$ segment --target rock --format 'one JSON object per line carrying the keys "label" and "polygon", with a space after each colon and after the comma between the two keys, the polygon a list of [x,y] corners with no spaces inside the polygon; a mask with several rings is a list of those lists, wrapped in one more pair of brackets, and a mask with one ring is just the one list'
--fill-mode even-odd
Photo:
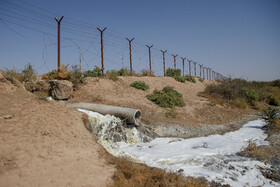
{"label": "rock", "polygon": [[15,115],[6,115],[2,117],[5,119],[10,119]]}
{"label": "rock", "polygon": [[51,96],[55,99],[61,100],[65,100],[69,99],[72,95],[73,91],[73,86],[72,82],[65,80],[53,80],[51,81],[50,82],[50,88]]}

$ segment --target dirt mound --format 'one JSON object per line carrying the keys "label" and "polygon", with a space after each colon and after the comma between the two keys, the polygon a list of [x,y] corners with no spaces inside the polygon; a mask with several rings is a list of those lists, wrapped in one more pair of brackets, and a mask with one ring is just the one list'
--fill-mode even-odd
{"label": "dirt mound", "polygon": [[83,114],[71,108],[68,108],[57,103],[39,99],[35,96],[21,88],[16,87],[10,84],[1,76],[0,87],[0,171],[0,186],[106,186],[110,181],[115,169],[110,165],[105,164],[105,160],[99,156],[98,152],[100,146],[89,131],[84,127],[82,119]]}
{"label": "dirt mound", "polygon": [[[126,107],[136,108],[141,110],[143,115],[143,120],[150,125],[155,125],[160,122],[171,124],[203,125],[208,124],[226,124],[250,112],[250,110],[243,110],[231,107],[225,104],[221,105],[216,104],[203,97],[199,97],[197,93],[204,91],[206,85],[210,83],[209,81],[200,82],[198,78],[196,83],[187,82],[183,83],[177,81],[170,77],[120,77],[116,82],[105,78],[86,78],[87,83],[74,93],[74,97],[69,101],[74,102],[84,102],[105,104]],[[170,109],[161,108],[146,98],[146,95],[152,93],[156,89],[160,90],[166,86],[171,86],[183,95],[183,99],[186,105],[183,107],[176,107],[177,114],[175,118],[167,117],[166,114]],[[143,81],[150,86],[150,89],[146,91],[139,90],[132,87],[129,85],[135,81]]]}

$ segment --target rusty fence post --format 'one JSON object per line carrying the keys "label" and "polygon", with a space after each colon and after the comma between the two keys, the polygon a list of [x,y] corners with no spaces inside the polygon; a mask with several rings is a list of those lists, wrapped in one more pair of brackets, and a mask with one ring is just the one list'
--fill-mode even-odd
{"label": "rusty fence post", "polygon": [[59,20],[56,18],[54,19],[57,21],[58,25],[58,70],[56,71],[60,72],[60,24],[62,20],[64,17],[63,15]]}
{"label": "rusty fence post", "polygon": [[202,69],[203,65],[201,64],[199,64],[200,68],[200,78],[202,78]]}
{"label": "rusty fence post", "polygon": [[191,76],[191,64],[192,60],[187,60],[189,63],[189,76]]}
{"label": "rusty fence post", "polygon": [[176,57],[179,55],[170,54],[173,56],[174,60],[174,69],[176,69]]}
{"label": "rusty fence post", "polygon": [[102,31],[101,29],[97,27],[97,28],[100,32],[101,38],[101,60],[102,72],[104,75],[104,65],[103,50],[103,32],[108,28],[105,27]]}
{"label": "rusty fence post", "polygon": [[168,50],[162,51],[164,50],[161,50],[163,57],[163,64],[164,76],[166,76],[165,67],[165,54],[167,51]]}
{"label": "rusty fence post", "polygon": [[184,76],[184,63],[186,59],[186,58],[181,57],[183,66],[183,78]]}
{"label": "rusty fence post", "polygon": [[132,65],[132,58],[131,47],[131,43],[134,39],[133,37],[130,41],[128,38],[126,38],[129,43],[129,48],[130,62],[130,73],[132,76],[132,70],[133,72]]}
{"label": "rusty fence post", "polygon": [[205,68],[207,67],[202,67],[203,71],[203,79],[205,79]]}
{"label": "rusty fence post", "polygon": [[194,75],[196,78],[196,66],[197,62],[193,61],[194,67]]}
{"label": "rusty fence post", "polygon": [[151,46],[145,45],[148,47],[149,53],[149,61],[150,71],[150,75],[152,75],[151,61],[151,49],[153,46],[152,44]]}

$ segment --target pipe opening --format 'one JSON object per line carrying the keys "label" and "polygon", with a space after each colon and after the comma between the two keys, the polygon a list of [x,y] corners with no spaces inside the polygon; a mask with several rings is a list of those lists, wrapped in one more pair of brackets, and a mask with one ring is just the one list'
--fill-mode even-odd
{"label": "pipe opening", "polygon": [[135,121],[135,125],[137,125],[137,126],[141,123],[141,119],[142,115],[141,111],[137,110],[134,115]]}
{"label": "pipe opening", "polygon": [[135,119],[141,119],[142,115],[140,111],[139,110],[135,112]]}

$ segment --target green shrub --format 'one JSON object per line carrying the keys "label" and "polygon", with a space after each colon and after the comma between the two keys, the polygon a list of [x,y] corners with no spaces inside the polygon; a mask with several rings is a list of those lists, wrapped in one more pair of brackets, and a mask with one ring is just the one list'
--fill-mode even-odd
{"label": "green shrub", "polygon": [[271,108],[270,106],[269,108],[267,108],[263,110],[262,119],[264,119],[268,124],[269,125],[274,124],[277,118],[277,114],[279,113],[279,110]]}
{"label": "green shrub", "polygon": [[148,85],[143,81],[137,81],[133,82],[130,86],[141,90],[144,90],[145,91],[149,89],[149,85]]}
{"label": "green shrub", "polygon": [[272,96],[270,96],[269,99],[269,105],[276,106],[280,106],[280,103],[278,99]]}
{"label": "green shrub", "polygon": [[196,83],[196,81],[195,77],[187,75],[185,77],[186,81],[187,81],[191,82]]}
{"label": "green shrub", "polygon": [[97,67],[99,66],[94,66],[96,67],[92,70],[85,71],[84,74],[85,77],[103,77],[104,75],[102,72],[102,68]]}
{"label": "green shrub", "polygon": [[247,98],[248,99],[250,100],[248,101],[259,101],[259,97],[258,94],[251,89],[247,88],[242,88],[243,93],[244,93]]}
{"label": "green shrub", "polygon": [[199,78],[199,81],[202,82],[205,80],[203,78]]}
{"label": "green shrub", "polygon": [[184,103],[182,99],[182,95],[175,90],[174,91],[173,87],[167,86],[163,88],[164,89],[160,91],[158,90],[154,90],[153,94],[148,94],[146,97],[153,102],[161,107],[167,108],[171,108],[175,106],[182,107],[184,106]]}
{"label": "green shrub", "polygon": [[33,68],[31,64],[32,63],[28,63],[25,67],[24,71],[23,69],[22,71],[22,75],[23,81],[29,81],[35,78],[36,76],[36,72]]}
{"label": "green shrub", "polygon": [[106,72],[106,76],[110,79],[114,81],[117,81],[118,79],[118,71],[114,70],[110,71],[108,71]]}
{"label": "green shrub", "polygon": [[118,76],[127,76],[128,74],[128,70],[125,68],[123,68],[118,71]]}
{"label": "green shrub", "polygon": [[168,68],[166,71],[166,76],[173,77],[173,78],[178,77],[182,76],[181,75],[181,70],[179,69],[174,69]]}
{"label": "green shrub", "polygon": [[77,89],[79,85],[84,83],[84,81],[85,83],[84,78],[82,74],[78,65],[73,65],[72,68],[71,72],[71,76],[70,80],[73,84],[73,88],[76,89]]}
{"label": "green shrub", "polygon": [[178,76],[180,77],[174,77],[175,80],[183,83],[186,81],[185,77]]}
{"label": "green shrub", "polygon": [[226,81],[222,81],[218,84],[211,84],[206,87],[205,91],[206,95],[208,94],[213,96],[217,96],[224,99],[228,100],[232,100],[238,98],[238,97],[240,98],[244,97],[244,94],[242,90],[241,89],[248,86],[248,85],[247,81],[240,79],[232,79],[234,80]]}
{"label": "green shrub", "polygon": [[230,103],[236,105],[244,106],[246,106],[242,103],[245,99],[246,103],[256,109],[261,109],[263,105],[260,104],[260,102],[265,102],[271,105],[278,105],[280,96],[280,87],[274,87],[275,84],[272,84],[272,82],[258,82],[254,81],[250,82],[245,80],[239,79],[231,79],[233,80],[222,81],[217,84],[212,84],[207,86],[204,92],[204,96],[210,95],[214,97],[218,97],[226,100]]}
{"label": "green shrub", "polygon": [[280,79],[275,80],[273,82],[273,86],[276,87],[280,87]]}

